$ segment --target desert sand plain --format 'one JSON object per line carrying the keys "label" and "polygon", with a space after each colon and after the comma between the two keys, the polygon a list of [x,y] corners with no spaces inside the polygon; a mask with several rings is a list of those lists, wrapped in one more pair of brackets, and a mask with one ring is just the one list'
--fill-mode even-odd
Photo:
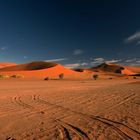
{"label": "desert sand plain", "polygon": [[[0,140],[140,140],[140,80],[139,76],[136,77],[127,75],[132,74],[139,73],[140,69],[137,67],[124,67],[112,64],[103,64],[95,68],[80,70],[82,72],[75,71],[64,67],[58,64],[42,62],[34,62],[26,64],[21,64],[17,65],[12,63],[2,63],[0,71],[1,76],[0,81]],[[96,78],[92,76],[98,74],[99,78]],[[58,77],[63,73],[63,78]],[[43,80],[47,78],[47,80]]]}
{"label": "desert sand plain", "polygon": [[0,140],[140,140],[140,86],[139,88],[140,80],[138,79],[104,79],[92,80],[94,79],[86,80],[53,80],[45,81],[41,79],[31,79],[1,79],[0,82]]}

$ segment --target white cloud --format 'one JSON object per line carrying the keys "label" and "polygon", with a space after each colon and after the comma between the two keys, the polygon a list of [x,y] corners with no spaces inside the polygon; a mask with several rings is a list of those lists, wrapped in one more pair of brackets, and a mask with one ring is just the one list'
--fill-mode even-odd
{"label": "white cloud", "polygon": [[126,63],[133,62],[131,61],[133,60],[129,59],[125,61]]}
{"label": "white cloud", "polygon": [[27,56],[23,56],[24,60],[25,59],[29,58]]}
{"label": "white cloud", "polygon": [[81,63],[77,63],[67,64],[64,66],[71,69],[73,68],[76,68],[85,67],[89,65],[89,63],[85,62]]}
{"label": "white cloud", "polygon": [[127,63],[128,63],[136,61],[136,58],[131,58],[133,59],[128,59],[124,61]]}
{"label": "white cloud", "polygon": [[116,63],[121,61],[121,59],[111,59],[113,60],[108,60],[104,62],[111,63]]}
{"label": "white cloud", "polygon": [[88,63],[84,62],[80,64],[82,65],[80,66],[88,66]]}
{"label": "white cloud", "polygon": [[137,44],[139,44],[140,42],[140,31],[138,31],[136,32],[127,38],[125,40],[126,44],[127,43],[134,41],[138,41]]}
{"label": "white cloud", "polygon": [[74,63],[72,64],[67,64],[64,66],[71,69],[72,68],[77,68],[81,66],[80,63]]}
{"label": "white cloud", "polygon": [[79,49],[75,49],[77,50],[74,50],[73,55],[80,55],[84,53],[83,50]]}
{"label": "white cloud", "polygon": [[103,62],[104,60],[104,58],[95,58],[94,61],[96,61]]}
{"label": "white cloud", "polygon": [[95,58],[91,63],[90,61],[91,65],[98,65],[104,63],[104,62],[109,63],[116,63],[121,61],[121,59],[117,59],[107,60],[103,58]]}
{"label": "white cloud", "polygon": [[59,58],[55,59],[45,60],[47,62],[57,62],[67,60],[67,58]]}
{"label": "white cloud", "polygon": [[136,66],[140,65],[140,58],[133,58],[125,60],[125,64],[130,65]]}
{"label": "white cloud", "polygon": [[137,60],[136,63],[140,63],[140,60]]}
{"label": "white cloud", "polygon": [[140,58],[138,58],[134,57],[136,58],[131,58],[124,61],[125,66],[126,65],[135,66],[140,66]]}
{"label": "white cloud", "polygon": [[97,58],[93,59],[93,61],[91,63],[91,65],[98,64],[100,64],[104,62],[106,60],[103,58]]}
{"label": "white cloud", "polygon": [[4,46],[0,48],[1,51],[3,51],[7,49],[7,48],[8,47]]}

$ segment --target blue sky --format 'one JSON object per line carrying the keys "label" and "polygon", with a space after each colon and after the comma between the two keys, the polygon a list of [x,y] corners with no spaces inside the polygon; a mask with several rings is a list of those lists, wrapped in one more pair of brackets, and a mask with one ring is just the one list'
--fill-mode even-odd
{"label": "blue sky", "polygon": [[78,66],[86,67],[96,65],[101,63],[105,61],[129,65],[140,65],[140,7],[139,9],[140,1],[138,0],[113,0],[86,0],[88,1],[82,0],[34,0],[1,0],[0,3],[0,61],[4,61],[20,63],[24,63],[32,61],[40,60],[47,61],[56,61],[60,63],[69,67],[80,67]]}

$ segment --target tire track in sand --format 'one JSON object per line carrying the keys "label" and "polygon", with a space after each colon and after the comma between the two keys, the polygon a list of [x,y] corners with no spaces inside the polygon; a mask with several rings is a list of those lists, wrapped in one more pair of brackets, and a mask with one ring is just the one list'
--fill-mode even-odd
{"label": "tire track in sand", "polygon": [[[77,114],[89,121],[96,121],[100,123],[105,125],[116,133],[122,138],[125,140],[139,140],[140,136],[140,133],[132,128],[128,127],[128,126],[123,124],[119,122],[117,122],[104,118],[98,116],[90,115],[89,115],[72,110],[56,104],[51,103],[43,99],[40,96],[34,95],[32,96],[32,100],[33,100],[41,104],[44,104],[53,108],[56,108],[56,111],[59,108],[65,112],[66,111],[71,112],[76,115]],[[58,127],[58,131],[60,132],[60,138],[62,139],[67,138],[68,140],[72,139],[70,133],[71,130],[76,136],[77,137],[84,140],[90,140],[87,133],[83,131],[78,127],[73,126],[73,125],[68,122],[64,122],[60,119],[57,119],[62,116],[58,116],[58,118],[51,118],[51,120],[55,122],[57,127]],[[36,111],[41,111],[37,109],[34,106],[30,105],[23,101],[21,97],[19,96],[17,96],[13,98],[13,101],[20,106],[22,106],[24,108],[31,109],[29,110]],[[129,97],[125,98],[126,100],[127,101],[132,95]]]}
{"label": "tire track in sand", "polygon": [[[98,121],[101,123],[105,124],[106,125],[112,129],[120,135],[123,139],[128,140],[139,140],[140,136],[140,132],[137,131],[132,128],[128,127],[128,126],[123,124],[119,122],[115,122],[111,120],[107,120],[106,118],[102,118],[97,116],[93,116],[85,114],[71,110],[68,108],[66,108],[62,106],[51,103],[46,101],[47,100],[40,99],[40,96],[37,97],[37,99],[34,95],[35,100],[37,100],[41,103],[43,103],[47,105],[54,106],[57,108],[58,108],[58,107],[68,111],[70,111],[76,114],[80,114],[82,116],[87,118],[85,119],[90,119],[91,122],[91,119]],[[131,95],[124,98],[125,100],[126,101],[121,101],[119,104],[119,105],[124,103],[128,101],[136,95],[134,94]]]}

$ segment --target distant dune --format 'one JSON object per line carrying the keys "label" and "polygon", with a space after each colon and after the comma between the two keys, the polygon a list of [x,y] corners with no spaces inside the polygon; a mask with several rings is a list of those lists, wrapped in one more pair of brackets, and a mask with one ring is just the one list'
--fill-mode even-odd
{"label": "distant dune", "polygon": [[64,77],[79,78],[92,78],[92,75],[95,74],[99,74],[100,76],[100,78],[104,78],[108,76],[112,76],[119,77],[123,75],[134,75],[139,76],[140,72],[140,67],[124,66],[113,64],[108,63],[104,63],[95,67],[83,69],[82,68],[73,70],[66,68],[63,66],[62,65],[50,62],[36,61],[37,62],[33,62],[24,64],[6,63],[0,63],[0,73],[10,75],[10,76],[16,74],[22,75],[26,77],[30,77],[45,78],[45,77],[54,78],[58,77],[58,75],[62,73],[66,76]]}
{"label": "distant dune", "polygon": [[0,62],[0,69],[3,68],[10,66],[14,66],[18,64],[10,62]]}
{"label": "distant dune", "polygon": [[130,70],[131,71],[135,73],[140,73],[140,67],[136,66],[125,66],[125,68]]}
{"label": "distant dune", "polygon": [[0,71],[24,71],[39,70],[53,67],[57,65],[56,63],[52,63],[48,62],[36,61],[38,62],[33,62],[25,64],[21,64],[8,67],[3,67],[5,68],[0,69]]}
{"label": "distant dune", "polygon": [[124,67],[124,68],[121,72],[122,74],[127,75],[131,75],[136,74],[136,73],[129,69]]}
{"label": "distant dune", "polygon": [[88,73],[92,73],[94,72],[90,69],[86,69],[79,68],[75,69],[74,70],[78,72]]}
{"label": "distant dune", "polygon": [[99,65],[96,67],[92,67],[91,70],[96,71],[110,72],[117,73],[121,73],[122,70],[124,70],[124,67],[119,65],[107,63],[102,63],[104,64]]}
{"label": "distant dune", "polygon": [[71,76],[80,75],[79,73],[72,70],[66,68],[59,64],[47,62],[32,62],[30,63],[17,65],[15,66],[7,67],[0,69],[0,73],[5,74],[11,75],[16,74],[24,75],[26,77],[36,77],[40,78],[47,77],[58,77],[58,75],[62,73],[66,76],[70,76],[71,74]]}
{"label": "distant dune", "polygon": [[121,74],[128,75],[132,75],[139,74],[140,72],[140,67],[132,66],[125,66],[109,63],[104,63],[100,65],[98,65],[98,66],[87,69],[76,69],[76,71],[81,72],[92,72],[90,71],[94,72],[107,73]]}

